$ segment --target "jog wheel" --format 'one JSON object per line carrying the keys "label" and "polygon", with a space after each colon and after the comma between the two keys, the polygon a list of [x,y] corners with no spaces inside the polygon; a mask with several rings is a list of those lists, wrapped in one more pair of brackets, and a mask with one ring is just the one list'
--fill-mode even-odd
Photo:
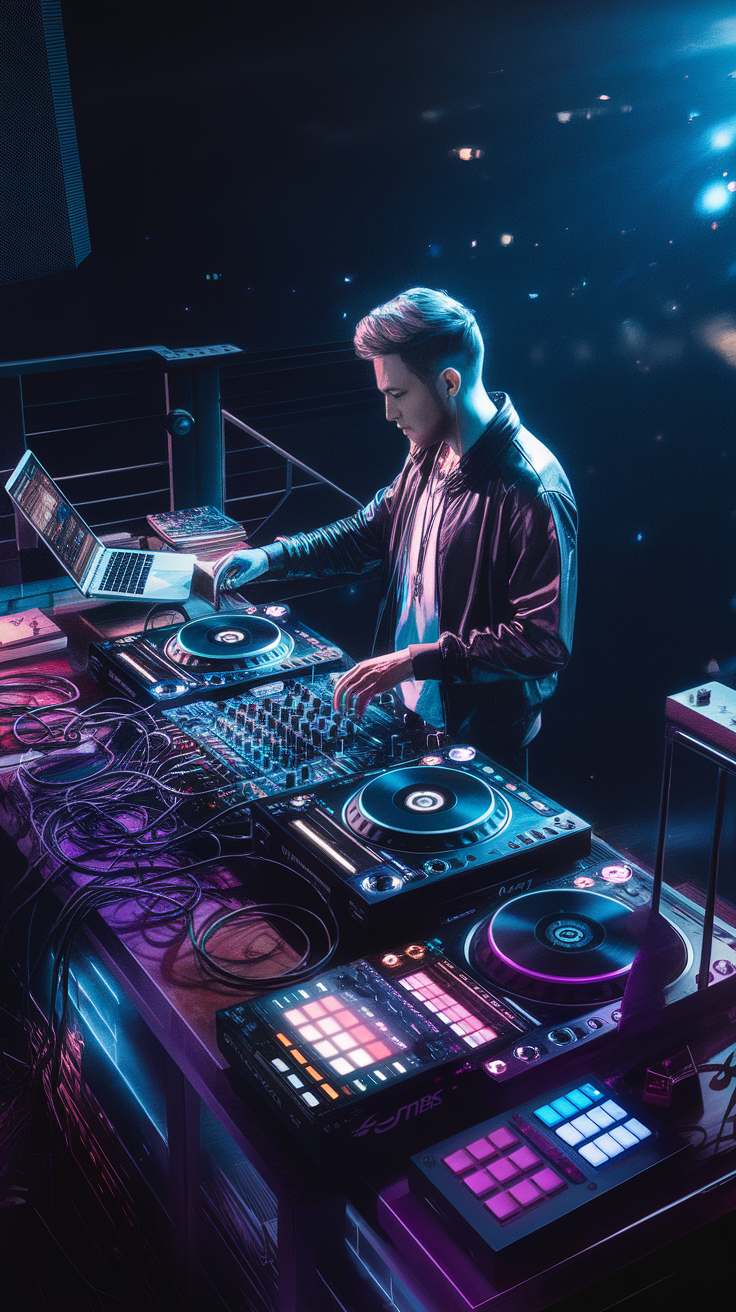
{"label": "jog wheel", "polygon": [[360,837],[383,848],[420,852],[439,852],[475,844],[501,832],[509,823],[511,808],[506,798],[474,775],[450,768],[414,766],[403,769],[390,770],[372,779],[350,798],[343,811],[345,824]]}
{"label": "jog wheel", "polygon": [[[468,948],[468,958],[477,971],[505,990],[529,998],[566,1005],[593,1005],[621,997],[639,944],[633,934],[632,909],[615,899],[599,893],[567,888],[534,890],[502,905],[489,920],[477,926]],[[687,948],[683,939],[681,957],[673,963],[669,983],[680,975],[687,964]]]}

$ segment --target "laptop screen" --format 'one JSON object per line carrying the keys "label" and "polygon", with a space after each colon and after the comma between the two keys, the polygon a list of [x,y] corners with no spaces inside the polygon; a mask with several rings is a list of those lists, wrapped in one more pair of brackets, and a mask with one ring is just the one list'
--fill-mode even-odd
{"label": "laptop screen", "polygon": [[92,556],[99,544],[98,540],[33,455],[29,454],[18,476],[8,489],[11,496],[43,540],[51,549],[77,584],[81,583]]}

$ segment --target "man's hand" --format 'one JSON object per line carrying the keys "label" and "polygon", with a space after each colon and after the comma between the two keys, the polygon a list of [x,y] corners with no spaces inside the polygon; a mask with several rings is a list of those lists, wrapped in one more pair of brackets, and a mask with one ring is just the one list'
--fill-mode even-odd
{"label": "man's hand", "polygon": [[362,717],[372,696],[391,689],[400,683],[413,677],[413,669],[409,648],[394,653],[364,661],[355,666],[345,673],[336,684],[333,703],[336,712],[348,713],[351,703],[355,701],[355,715]]}
{"label": "man's hand", "polygon": [[262,549],[234,550],[219,574],[219,584],[220,590],[233,590],[252,582],[269,569],[269,558]]}

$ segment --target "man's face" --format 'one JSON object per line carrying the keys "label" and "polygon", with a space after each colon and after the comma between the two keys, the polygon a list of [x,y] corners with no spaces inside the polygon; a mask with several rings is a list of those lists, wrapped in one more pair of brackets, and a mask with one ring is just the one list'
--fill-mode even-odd
{"label": "man's face", "polygon": [[396,354],[373,359],[374,367],[378,389],[384,394],[386,403],[386,417],[389,422],[396,422],[416,449],[424,449],[446,439],[451,431],[451,409],[442,399],[440,389],[433,389],[416,376]]}

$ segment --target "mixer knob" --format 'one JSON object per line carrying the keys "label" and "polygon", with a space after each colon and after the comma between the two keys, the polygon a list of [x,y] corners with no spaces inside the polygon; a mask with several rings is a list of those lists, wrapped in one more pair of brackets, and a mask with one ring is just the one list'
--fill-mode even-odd
{"label": "mixer knob", "polygon": [[310,724],[314,722],[316,715],[314,708],[307,710],[306,719]]}
{"label": "mixer knob", "polygon": [[289,771],[286,773],[285,786],[287,789],[296,787],[296,775],[294,771]]}
{"label": "mixer knob", "polygon": [[281,708],[280,715],[280,719],[283,724],[287,724],[289,717],[289,712],[285,705],[284,707]]}
{"label": "mixer knob", "polygon": [[[294,700],[293,696],[290,692],[286,694],[284,699],[283,706],[286,708],[290,708],[294,705]],[[282,714],[283,717],[283,711]]]}
{"label": "mixer knob", "polygon": [[246,720],[246,728],[248,733],[252,734],[255,727],[255,723],[253,717],[248,717]]}
{"label": "mixer knob", "polygon": [[347,736],[352,736],[356,733],[356,728],[355,724],[351,719],[346,719],[345,729]]}
{"label": "mixer knob", "polygon": [[312,731],[311,737],[314,747],[319,747],[321,744],[321,733],[317,728],[313,728]]}
{"label": "mixer knob", "polygon": [[306,765],[302,765],[300,774],[301,776],[301,782],[304,783],[308,781],[310,777],[310,771],[309,766],[305,764]]}
{"label": "mixer knob", "polygon": [[299,726],[300,722],[300,717],[298,713],[295,713],[290,716],[290,722],[292,729],[297,730]]}
{"label": "mixer knob", "polygon": [[271,764],[271,759],[268,753],[265,753],[263,757],[262,766],[263,770],[266,771],[270,770]]}
{"label": "mixer knob", "polygon": [[326,719],[324,715],[318,719],[317,724],[317,728],[320,732],[324,732],[326,728]]}
{"label": "mixer knob", "polygon": [[272,751],[272,758],[275,763],[279,761],[281,753],[281,745],[279,741],[273,742]]}
{"label": "mixer knob", "polygon": [[266,712],[271,712],[272,708],[272,699],[269,697],[264,697],[263,701],[263,705]]}
{"label": "mixer knob", "polygon": [[339,712],[334,712],[331,717],[334,724],[337,725],[340,723],[342,717]]}

